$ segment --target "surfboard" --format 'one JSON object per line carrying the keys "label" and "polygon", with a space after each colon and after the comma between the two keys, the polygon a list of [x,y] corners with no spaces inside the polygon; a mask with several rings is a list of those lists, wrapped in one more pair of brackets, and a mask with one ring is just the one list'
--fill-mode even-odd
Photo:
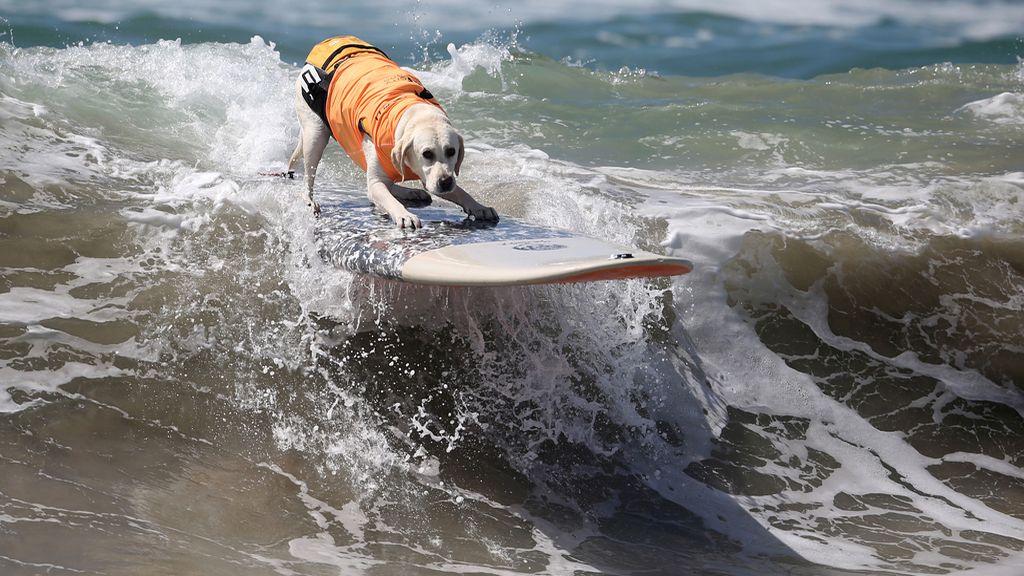
{"label": "surfboard", "polygon": [[315,235],[321,257],[336,266],[351,272],[416,284],[446,286],[500,286],[584,282],[644,277],[674,276],[688,273],[693,265],[685,259],[660,255],[563,230],[539,226],[503,215],[498,223],[471,220],[457,207],[438,206],[441,200],[427,206],[405,203],[422,220],[423,228],[416,230],[397,229],[389,218],[373,208],[366,199],[325,200],[321,205],[321,214],[316,223]]}

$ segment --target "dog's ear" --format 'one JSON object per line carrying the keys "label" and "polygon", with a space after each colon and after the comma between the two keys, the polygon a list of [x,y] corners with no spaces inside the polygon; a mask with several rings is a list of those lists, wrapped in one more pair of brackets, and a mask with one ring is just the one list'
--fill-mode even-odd
{"label": "dog's ear", "polygon": [[462,136],[458,134],[458,139],[459,143],[458,152],[457,158],[454,170],[456,175],[459,175],[462,163],[463,163],[465,153],[464,140]]}
{"label": "dog's ear", "polygon": [[391,153],[391,158],[392,164],[397,172],[404,175],[405,169],[404,159],[409,148],[413,144],[413,139],[410,134],[404,134],[395,144]]}

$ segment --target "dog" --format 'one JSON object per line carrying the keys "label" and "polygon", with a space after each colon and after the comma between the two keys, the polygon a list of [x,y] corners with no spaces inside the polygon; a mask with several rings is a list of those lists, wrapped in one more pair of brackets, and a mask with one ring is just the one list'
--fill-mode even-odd
{"label": "dog", "polygon": [[[332,135],[352,160],[366,172],[367,195],[373,204],[388,214],[398,228],[416,229],[422,227],[421,220],[404,206],[401,200],[430,201],[430,194],[457,204],[473,219],[497,221],[499,217],[493,208],[481,205],[456,183],[465,155],[464,138],[454,129],[442,107],[416,77],[400,67],[381,50],[353,36],[340,36],[324,40],[312,49],[295,84],[295,104],[300,126],[300,139],[288,163],[288,174],[292,174],[299,160],[303,160],[306,203],[318,217],[321,208],[312,196],[317,167]],[[397,182],[419,179],[426,190],[402,186]]]}

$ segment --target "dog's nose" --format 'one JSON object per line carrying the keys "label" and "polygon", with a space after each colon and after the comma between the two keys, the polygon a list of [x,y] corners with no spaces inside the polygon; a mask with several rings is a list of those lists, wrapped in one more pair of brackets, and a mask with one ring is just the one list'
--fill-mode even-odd
{"label": "dog's nose", "polygon": [[449,176],[442,178],[439,182],[440,188],[445,192],[451,191],[453,189],[455,182],[453,177]]}

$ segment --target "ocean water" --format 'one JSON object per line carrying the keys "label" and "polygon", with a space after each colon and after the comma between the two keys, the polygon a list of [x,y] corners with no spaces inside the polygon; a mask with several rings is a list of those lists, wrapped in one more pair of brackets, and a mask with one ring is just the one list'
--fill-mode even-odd
{"label": "ocean water", "polygon": [[[390,1],[359,9],[309,1],[0,1],[0,573],[7,575],[645,574],[678,575],[1023,574],[1024,570],[1024,65],[1024,4],[1007,0],[763,1],[516,2]],[[502,289],[421,288],[352,276],[321,261],[297,183],[260,179],[257,171],[282,168],[298,136],[290,92],[298,64],[313,42],[343,32],[369,39],[416,72],[445,105],[469,146],[460,184],[504,214],[690,258],[695,272],[673,279]],[[333,144],[321,167],[317,193],[324,198],[364,192],[359,170]]]}

